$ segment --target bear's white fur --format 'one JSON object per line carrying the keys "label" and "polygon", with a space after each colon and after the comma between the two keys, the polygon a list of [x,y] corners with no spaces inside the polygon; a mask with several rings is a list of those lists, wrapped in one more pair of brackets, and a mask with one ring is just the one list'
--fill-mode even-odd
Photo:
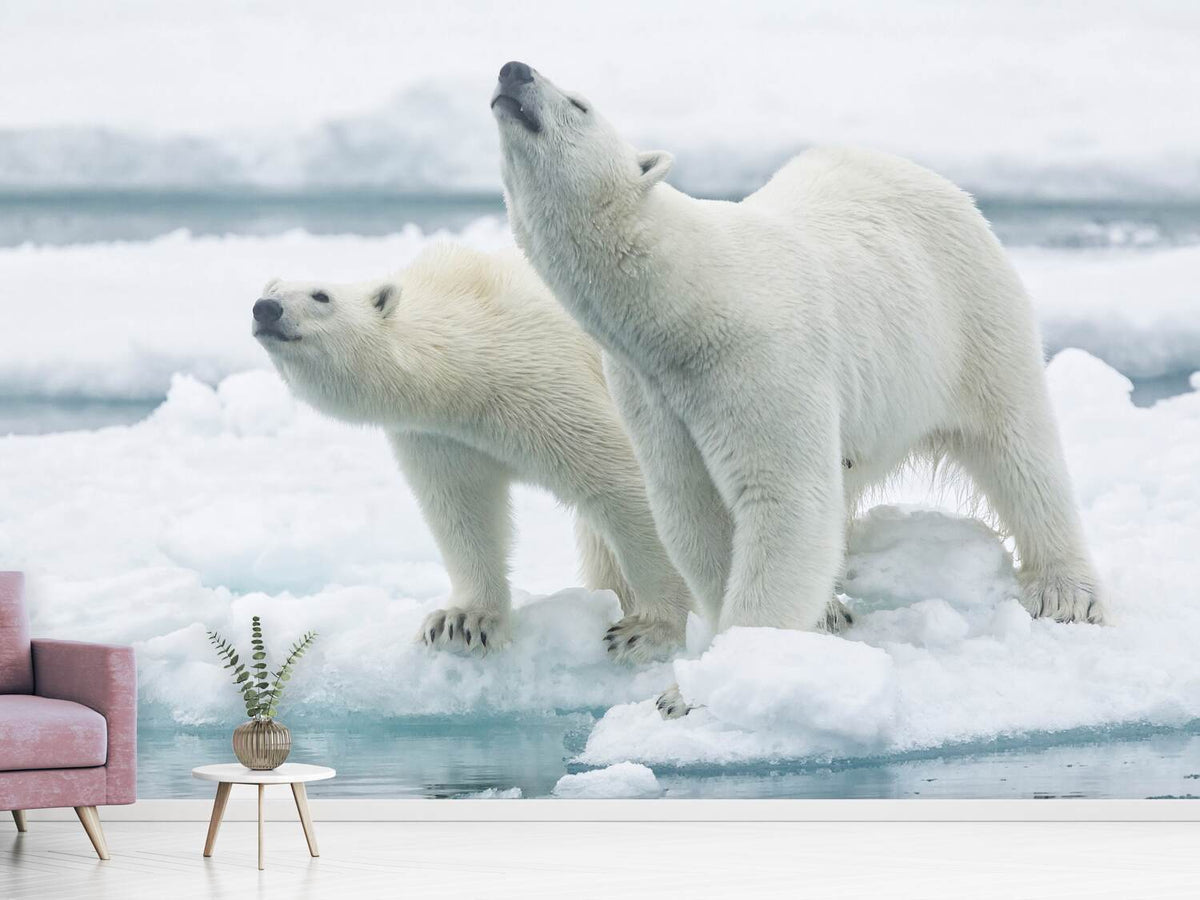
{"label": "bear's white fur", "polygon": [[818,623],[843,564],[845,526],[865,488],[879,484],[914,454],[954,463],[970,476],[1017,545],[1024,603],[1032,614],[1064,621],[1102,622],[1105,615],[1086,548],[1046,390],[1039,337],[1028,298],[995,237],[968,195],[937,175],[896,157],[854,149],[814,149],[790,161],[764,187],[741,202],[695,200],[662,182],[672,160],[666,152],[637,153],[587,103],[519,64],[508,65],[493,96],[510,219],[519,244],[565,308],[604,347],[609,386],[634,441],[660,534],[679,570],[722,629],[737,625],[812,628]]}
{"label": "bear's white fur", "polygon": [[405,270],[391,278],[359,284],[271,281],[256,305],[254,331],[292,391],[318,409],[341,420],[384,428],[439,546],[453,586],[450,606],[427,617],[421,639],[434,646],[481,652],[503,645],[510,638],[510,591],[506,572],[511,542],[509,486],[513,480],[542,486],[575,511],[584,580],[589,588],[615,590],[625,615],[604,637],[612,656],[637,663],[661,656],[682,644],[691,597],[657,536],[633,449],[606,389],[598,349],[568,317],[517,251],[491,255],[448,244],[428,249]]}

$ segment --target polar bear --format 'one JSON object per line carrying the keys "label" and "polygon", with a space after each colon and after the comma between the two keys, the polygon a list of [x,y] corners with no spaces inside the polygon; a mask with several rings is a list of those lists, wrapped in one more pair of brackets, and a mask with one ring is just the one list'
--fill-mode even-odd
{"label": "polar bear", "polygon": [[575,511],[584,580],[588,588],[614,590],[625,616],[604,635],[610,655],[637,664],[666,655],[683,643],[691,596],[658,538],[633,450],[606,389],[598,349],[563,311],[517,250],[488,255],[449,243],[426,250],[408,268],[391,278],[357,284],[270,281],[253,307],[253,332],[291,390],[320,411],[348,422],[382,427],[442,553],[452,585],[450,605],[428,616],[419,638],[431,646],[484,654],[509,642],[511,602],[506,568],[511,542],[509,486],[514,480],[542,486]]}
{"label": "polar bear", "polygon": [[718,626],[815,627],[836,583],[844,558],[846,525],[861,495],[915,455],[950,462],[970,477],[1016,545],[1023,603],[1032,614],[1067,622],[1103,622],[1106,614],[1086,547],[1045,385],[1040,342],[1029,300],[1001,247],[969,196],[939,176],[899,158],[858,149],[817,149],[796,157],[741,203],[693,199],[663,182],[673,160],[667,152],[635,152],[583,97],[563,91],[523,62],[503,66],[491,103],[501,138],[506,203],[517,242],[566,310],[604,347],[609,388],[631,434],[660,533],[674,562]]}

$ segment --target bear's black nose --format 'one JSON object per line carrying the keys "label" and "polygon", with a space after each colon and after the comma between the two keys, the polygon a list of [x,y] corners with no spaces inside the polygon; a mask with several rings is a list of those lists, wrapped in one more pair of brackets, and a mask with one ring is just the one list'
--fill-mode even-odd
{"label": "bear's black nose", "polygon": [[282,305],[276,300],[272,298],[263,298],[256,301],[253,307],[253,316],[256,321],[266,324],[276,322],[281,318],[283,310]]}
{"label": "bear's black nose", "polygon": [[529,66],[519,61],[509,61],[500,69],[499,80],[503,87],[513,87],[533,81],[533,72]]}

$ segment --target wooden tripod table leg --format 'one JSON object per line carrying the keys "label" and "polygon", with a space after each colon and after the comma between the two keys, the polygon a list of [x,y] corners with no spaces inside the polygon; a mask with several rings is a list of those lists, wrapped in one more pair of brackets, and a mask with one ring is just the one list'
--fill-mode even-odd
{"label": "wooden tripod table leg", "polygon": [[305,784],[301,782],[291,784],[298,812],[310,853],[311,857],[319,857],[319,852],[313,824],[310,815]]}
{"label": "wooden tripod table leg", "polygon": [[219,782],[216,793],[203,854],[206,858],[211,857],[219,829],[221,825],[231,791],[232,784],[227,782]]}
{"label": "wooden tripod table leg", "polygon": [[260,783],[258,786],[258,868],[261,872],[264,868],[263,820],[264,814],[264,797],[265,785]]}

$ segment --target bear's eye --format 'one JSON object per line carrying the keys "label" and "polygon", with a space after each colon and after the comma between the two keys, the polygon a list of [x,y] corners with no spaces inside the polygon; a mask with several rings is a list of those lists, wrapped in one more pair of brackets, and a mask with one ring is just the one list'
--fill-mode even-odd
{"label": "bear's eye", "polygon": [[569,98],[571,103],[578,109],[583,113],[587,113],[588,111],[587,107],[583,103],[577,99],[573,98]]}
{"label": "bear's eye", "polygon": [[322,291],[316,291],[311,294],[311,298],[316,301],[322,303],[329,303],[330,301],[328,294]]}

